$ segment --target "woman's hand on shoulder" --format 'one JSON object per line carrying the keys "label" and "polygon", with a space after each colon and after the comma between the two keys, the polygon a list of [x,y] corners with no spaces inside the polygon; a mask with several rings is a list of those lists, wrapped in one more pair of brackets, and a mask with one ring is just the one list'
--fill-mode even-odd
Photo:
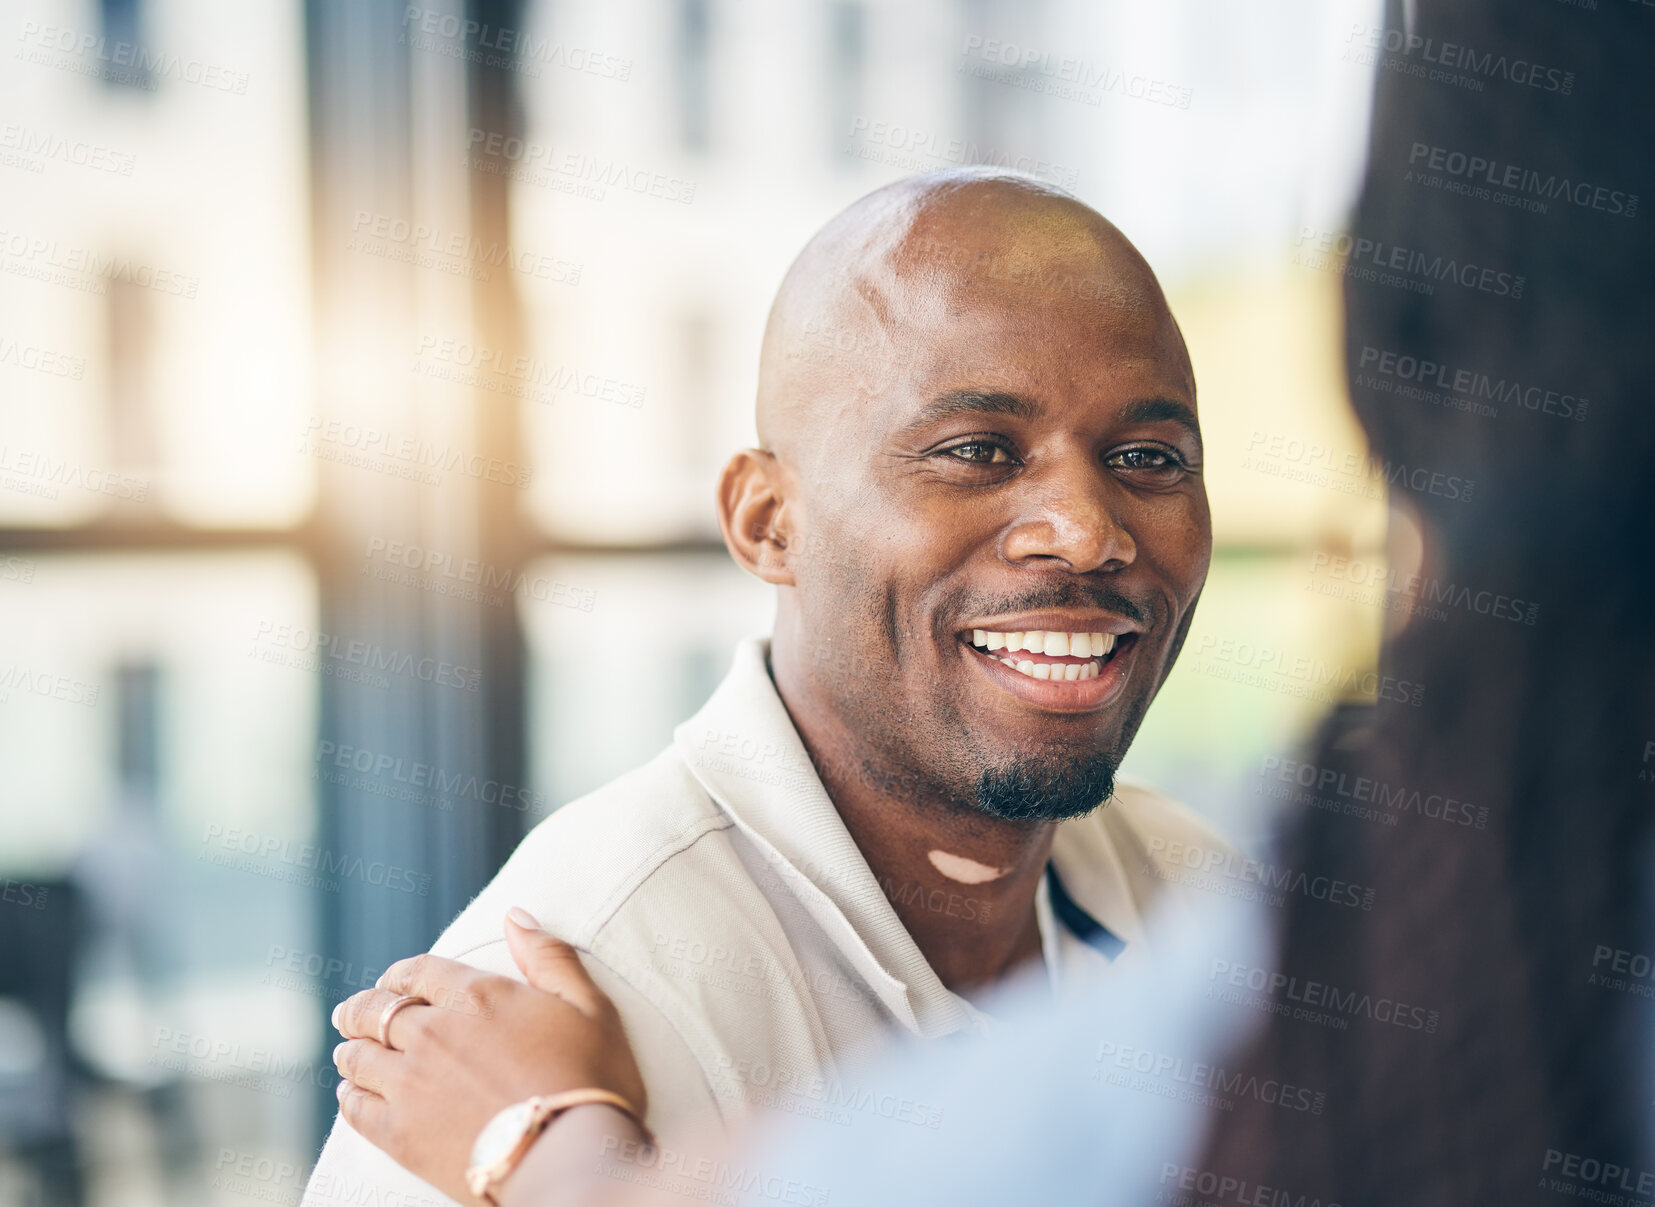
{"label": "woman's hand on shoulder", "polygon": [[[615,1006],[587,975],[574,948],[542,930],[527,912],[513,908],[505,925],[506,941],[528,984],[432,955],[416,956],[389,967],[376,988],[353,995],[334,1010],[333,1021],[346,1040],[335,1049],[341,1114],[353,1129],[408,1169],[461,1202],[477,1202],[464,1182],[472,1146],[482,1128],[502,1109],[530,1097],[595,1087],[621,1095],[643,1115],[647,1108],[643,1081]],[[395,1010],[382,1030],[388,1009],[404,997],[415,999]]]}

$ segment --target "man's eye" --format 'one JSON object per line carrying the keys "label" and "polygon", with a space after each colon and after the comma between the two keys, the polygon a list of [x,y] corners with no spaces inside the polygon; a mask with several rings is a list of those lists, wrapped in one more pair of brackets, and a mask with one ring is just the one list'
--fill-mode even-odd
{"label": "man's eye", "polygon": [[1150,447],[1123,449],[1112,454],[1106,459],[1106,463],[1114,468],[1166,477],[1181,473],[1185,467],[1181,458],[1167,450]]}
{"label": "man's eye", "polygon": [[1120,474],[1130,475],[1130,479],[1143,487],[1172,487],[1183,480],[1190,470],[1184,459],[1171,449],[1157,449],[1145,446],[1145,449],[1120,449],[1105,458],[1103,463]]}
{"label": "man's eye", "polygon": [[948,454],[960,460],[976,464],[1009,463],[1012,459],[1005,449],[1000,445],[985,441],[972,441],[943,450]]}

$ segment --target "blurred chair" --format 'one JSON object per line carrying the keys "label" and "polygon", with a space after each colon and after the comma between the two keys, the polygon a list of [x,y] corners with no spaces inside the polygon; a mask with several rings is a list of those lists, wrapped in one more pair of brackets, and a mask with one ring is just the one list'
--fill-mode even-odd
{"label": "blurred chair", "polygon": [[76,887],[65,879],[13,886],[18,900],[0,906],[0,1146],[16,1156],[33,1175],[50,1207],[75,1207],[83,1201],[82,1160],[70,1108],[79,1078],[68,1040],[68,1018],[75,964],[80,950],[82,904]]}

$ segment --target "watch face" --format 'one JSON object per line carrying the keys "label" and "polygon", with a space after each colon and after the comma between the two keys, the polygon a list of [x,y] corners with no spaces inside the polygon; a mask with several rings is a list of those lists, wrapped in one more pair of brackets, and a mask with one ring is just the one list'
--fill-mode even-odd
{"label": "watch face", "polygon": [[493,1166],[511,1155],[532,1121],[533,1103],[520,1102],[502,1110],[481,1130],[473,1146],[471,1159],[473,1166]]}

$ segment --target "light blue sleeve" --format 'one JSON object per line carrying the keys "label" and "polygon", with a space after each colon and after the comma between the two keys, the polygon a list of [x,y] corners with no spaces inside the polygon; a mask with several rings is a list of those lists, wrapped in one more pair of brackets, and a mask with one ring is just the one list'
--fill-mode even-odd
{"label": "light blue sleeve", "polygon": [[1121,1204],[1174,1202],[1214,1173],[1192,1168],[1207,1125],[1241,1083],[1223,1064],[1266,1017],[1225,992],[1237,969],[1264,970],[1271,967],[1269,922],[1256,908],[1218,898],[1156,941],[1163,956],[1129,976],[1117,975],[1055,1009],[1039,977],[1012,991],[992,1009],[1008,1025],[991,1040],[947,1039],[888,1053],[879,1065],[851,1069],[836,1092],[864,1106],[833,1121],[798,1121],[761,1137],[741,1159],[739,1204],[756,1207],[785,1203],[856,1207],[937,1203],[955,1207],[1082,1202]]}

